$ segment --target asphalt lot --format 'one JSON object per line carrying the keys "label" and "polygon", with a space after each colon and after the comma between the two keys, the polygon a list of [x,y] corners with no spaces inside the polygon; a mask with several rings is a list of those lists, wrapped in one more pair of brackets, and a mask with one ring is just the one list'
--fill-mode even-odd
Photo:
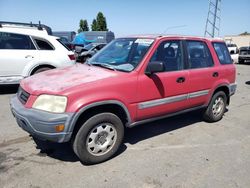
{"label": "asphalt lot", "polygon": [[32,138],[25,132],[18,127],[9,109],[9,100],[18,87],[0,87],[0,187],[47,187],[120,187],[118,188],[127,187],[171,187],[175,188],[188,187],[206,187],[219,188],[223,187],[227,188],[234,187],[250,187],[250,108],[250,65],[237,65],[237,79],[238,85],[237,92],[231,99],[231,103],[223,119],[219,122],[211,124],[202,121],[198,112],[189,113],[136,127],[127,131],[125,142],[118,155],[114,158],[104,163],[91,166],[85,166],[81,164],[70,148],[68,144],[63,144],[39,143],[38,147]]}

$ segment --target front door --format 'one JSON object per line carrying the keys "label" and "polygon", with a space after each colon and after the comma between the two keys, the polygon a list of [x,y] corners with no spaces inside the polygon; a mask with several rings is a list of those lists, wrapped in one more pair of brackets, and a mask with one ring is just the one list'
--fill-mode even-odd
{"label": "front door", "polygon": [[153,63],[157,61],[163,62],[165,68],[164,72],[155,73],[151,75],[141,74],[138,79],[138,95],[139,103],[138,101],[137,121],[140,120],[163,115],[169,113],[175,112],[186,108],[187,102],[187,95],[189,79],[189,74],[188,70],[185,70],[184,56],[183,53],[182,41],[178,40],[163,40],[158,46],[155,52],[148,63]]}

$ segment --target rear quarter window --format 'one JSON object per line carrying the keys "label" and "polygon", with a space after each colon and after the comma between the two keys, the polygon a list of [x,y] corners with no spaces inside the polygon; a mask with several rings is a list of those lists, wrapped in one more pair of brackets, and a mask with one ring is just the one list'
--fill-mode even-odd
{"label": "rear quarter window", "polygon": [[69,49],[65,43],[64,43],[62,39],[57,39],[57,40],[63,47],[69,51],[71,51],[71,49]]}
{"label": "rear quarter window", "polygon": [[232,64],[232,60],[227,47],[225,43],[221,42],[215,42],[214,41],[213,46],[216,52],[218,58],[220,62],[220,64],[224,65],[227,64]]}
{"label": "rear quarter window", "polygon": [[54,50],[54,48],[50,43],[46,41],[41,39],[36,39],[35,37],[34,41],[35,39],[35,42],[37,45],[40,51],[41,50]]}

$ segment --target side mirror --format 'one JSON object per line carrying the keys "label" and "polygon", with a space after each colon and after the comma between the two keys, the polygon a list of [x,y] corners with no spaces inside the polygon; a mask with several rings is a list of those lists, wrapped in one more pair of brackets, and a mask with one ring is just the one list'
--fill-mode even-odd
{"label": "side mirror", "polygon": [[230,55],[235,54],[233,49],[232,51],[231,49],[230,54],[232,54]]}
{"label": "side mirror", "polygon": [[164,67],[163,62],[159,61],[154,61],[149,63],[145,73],[147,75],[151,75],[158,72],[164,72]]}

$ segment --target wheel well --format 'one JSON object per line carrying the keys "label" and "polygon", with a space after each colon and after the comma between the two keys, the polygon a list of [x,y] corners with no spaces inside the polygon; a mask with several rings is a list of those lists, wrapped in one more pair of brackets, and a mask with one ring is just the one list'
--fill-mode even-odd
{"label": "wheel well", "polygon": [[36,67],[32,70],[30,75],[33,75],[38,69],[43,68],[49,68],[54,69],[55,67],[51,65],[43,64],[45,65],[40,65]]}
{"label": "wheel well", "polygon": [[104,104],[106,105],[102,105],[90,108],[83,112],[78,118],[75,124],[73,132],[72,138],[74,138],[76,134],[83,124],[86,121],[91,117],[95,115],[100,113],[109,112],[114,114],[118,116],[121,120],[124,126],[128,123],[128,118],[126,113],[124,109],[120,105],[114,104]]}
{"label": "wheel well", "polygon": [[230,101],[229,88],[226,86],[222,86],[218,87],[214,92],[213,95],[218,92],[221,91],[222,91],[226,94],[227,98],[227,105],[229,105]]}

